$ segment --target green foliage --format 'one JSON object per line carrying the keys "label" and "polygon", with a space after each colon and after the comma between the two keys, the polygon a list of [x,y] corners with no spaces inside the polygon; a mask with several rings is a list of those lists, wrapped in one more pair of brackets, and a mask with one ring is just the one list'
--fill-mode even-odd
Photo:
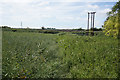
{"label": "green foliage", "polygon": [[104,26],[103,26],[105,34],[106,35],[110,36],[114,36],[116,39],[119,35],[118,36],[120,29],[120,1],[118,2],[112,7],[112,11],[108,12],[108,17],[106,21],[104,22]]}
{"label": "green foliage", "polygon": [[90,28],[90,30],[97,31],[102,31],[102,28]]}
{"label": "green foliage", "polygon": [[105,20],[104,27],[103,25],[104,29],[105,35],[117,37],[119,32],[120,23],[118,23],[118,17],[120,16],[116,15],[113,15],[115,16],[110,16],[106,22]]}
{"label": "green foliage", "polygon": [[118,45],[117,39],[115,39],[111,37],[103,36],[102,33],[99,35],[91,37],[92,36],[79,36],[75,34],[70,33],[58,34],[54,34],[32,33],[22,32],[24,33],[18,32],[9,32],[3,31],[3,35],[2,44],[3,44],[2,49],[2,77],[5,78],[55,78],[115,78],[119,75],[117,75],[118,65],[118,59],[117,55],[118,55]]}
{"label": "green foliage", "polygon": [[44,30],[46,28],[44,27],[40,27]]}
{"label": "green foliage", "polygon": [[117,62],[118,57],[117,56],[118,54],[117,49],[118,51],[117,41],[112,38],[107,38],[104,36],[96,36],[92,37],[84,36],[65,35],[59,37],[59,45],[61,48],[61,53],[60,53],[63,58],[63,62],[67,64],[69,66],[66,68],[70,69],[68,71],[69,75],[68,73],[67,77],[78,78],[110,78],[115,78],[117,77],[117,73],[118,67],[117,68],[118,62]]}
{"label": "green foliage", "polygon": [[[3,57],[2,69],[3,67],[2,72],[3,78],[8,77],[13,78],[17,77],[37,78],[37,77],[46,78],[58,76],[60,75],[54,75],[56,74],[54,73],[58,74],[59,68],[55,73],[56,68],[56,66],[60,65],[59,59],[58,61],[57,59],[59,58],[56,58],[58,53],[58,45],[57,47],[55,40],[56,42],[56,35],[51,35],[36,33],[23,33],[15,32],[17,33],[11,32],[3,32],[3,48],[2,53],[3,53],[2,57]],[[60,76],[62,74],[61,72]]]}

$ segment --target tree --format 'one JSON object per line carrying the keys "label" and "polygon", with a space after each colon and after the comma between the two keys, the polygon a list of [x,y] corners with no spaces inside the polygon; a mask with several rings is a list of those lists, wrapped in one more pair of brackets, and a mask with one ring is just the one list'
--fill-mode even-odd
{"label": "tree", "polygon": [[118,2],[113,6],[111,11],[107,13],[108,15],[108,17],[104,23],[103,29],[104,28],[105,35],[117,37],[115,38],[119,38],[120,28],[120,1]]}
{"label": "tree", "polygon": [[44,30],[46,28],[44,27],[40,27]]}
{"label": "tree", "polygon": [[83,30],[85,30],[81,28],[77,29],[81,31]]}

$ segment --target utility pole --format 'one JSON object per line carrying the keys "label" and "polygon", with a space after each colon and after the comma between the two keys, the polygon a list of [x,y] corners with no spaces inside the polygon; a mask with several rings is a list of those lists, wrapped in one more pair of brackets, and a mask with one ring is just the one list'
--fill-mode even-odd
{"label": "utility pole", "polygon": [[93,27],[94,29],[94,25],[95,13],[97,12],[93,12]]}
{"label": "utility pole", "polygon": [[92,25],[93,22],[93,16],[91,11],[91,30],[92,28],[93,23]]}
{"label": "utility pole", "polygon": [[89,32],[89,15],[90,13],[88,11],[88,28],[87,28]]}
{"label": "utility pole", "polygon": [[22,20],[21,22],[21,29],[22,27]]}

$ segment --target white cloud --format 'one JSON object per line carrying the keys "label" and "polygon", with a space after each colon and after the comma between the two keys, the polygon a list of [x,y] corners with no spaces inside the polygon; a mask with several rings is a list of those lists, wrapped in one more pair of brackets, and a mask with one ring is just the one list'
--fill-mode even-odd
{"label": "white cloud", "polygon": [[96,5],[87,5],[88,8],[95,9],[100,8]]}
{"label": "white cloud", "polygon": [[[39,25],[44,26],[50,26],[52,25],[57,26],[63,24],[62,26],[70,25],[71,23],[71,26],[74,25],[82,26],[83,28],[83,25],[86,26],[87,16],[87,12],[90,11],[94,11],[98,12],[96,13],[99,18],[95,18],[98,19],[100,18],[102,20],[103,17],[103,20],[106,16],[106,12],[107,12],[111,9],[107,8],[104,9],[100,8],[101,7],[97,5],[93,5],[90,3],[84,3],[84,5],[77,5],[71,6],[72,3],[66,2],[59,3],[56,5],[50,5],[50,1],[48,0],[42,1],[44,0],[35,0],[37,1],[30,0],[28,1],[26,0],[22,3],[17,3],[18,0],[14,0],[10,3],[9,4],[9,0],[4,0],[5,4],[1,5],[0,6],[3,10],[2,9],[3,13],[1,15],[0,13],[0,17],[3,18],[3,24],[8,24],[15,25],[15,24],[20,22],[21,21],[22,21],[27,24],[25,26],[31,25],[29,26],[35,26]],[[69,0],[72,2],[79,1],[77,0]],[[100,26],[100,21],[97,25],[99,24]],[[98,15],[100,15],[100,17],[99,16]]]}
{"label": "white cloud", "polygon": [[63,16],[59,15],[61,16],[56,16],[56,18],[58,21],[65,22],[71,22],[76,19],[74,18],[76,17],[70,16],[69,16],[61,15]]}
{"label": "white cloud", "polygon": [[38,4],[36,5],[41,6],[49,5],[49,2],[47,1],[43,1],[41,2]]}
{"label": "white cloud", "polygon": [[[118,0],[59,0],[57,1],[69,2],[118,2]],[[52,0],[54,1],[56,0]]]}
{"label": "white cloud", "polygon": [[48,1],[46,2],[118,2],[120,0],[0,0],[0,2],[11,3],[25,3],[38,2],[43,1],[44,2]]}
{"label": "white cloud", "polygon": [[48,15],[42,15],[39,17],[46,18],[50,18],[52,16]]}
{"label": "white cloud", "polygon": [[113,5],[103,5],[106,7],[113,7]]}
{"label": "white cloud", "polygon": [[108,8],[106,8],[106,9],[98,11],[100,14],[105,14],[110,11],[112,10]]}

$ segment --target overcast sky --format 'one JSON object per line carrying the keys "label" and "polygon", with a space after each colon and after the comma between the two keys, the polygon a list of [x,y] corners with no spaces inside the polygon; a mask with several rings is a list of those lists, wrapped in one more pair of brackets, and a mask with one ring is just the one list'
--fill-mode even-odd
{"label": "overcast sky", "polygon": [[34,28],[41,28],[42,26],[46,27],[50,27],[60,29],[66,29],[87,28],[87,13],[90,11],[96,11],[95,20],[95,27],[99,28],[103,25],[105,20],[107,17],[106,13],[110,11],[111,9],[115,4],[118,0],[91,0],[91,3],[90,0],[22,0],[24,1],[16,0],[1,0],[0,3],[0,25],[2,26],[4,25],[12,27],[18,28],[22,27],[20,26],[21,20],[23,24],[22,28],[27,28],[25,27]]}

